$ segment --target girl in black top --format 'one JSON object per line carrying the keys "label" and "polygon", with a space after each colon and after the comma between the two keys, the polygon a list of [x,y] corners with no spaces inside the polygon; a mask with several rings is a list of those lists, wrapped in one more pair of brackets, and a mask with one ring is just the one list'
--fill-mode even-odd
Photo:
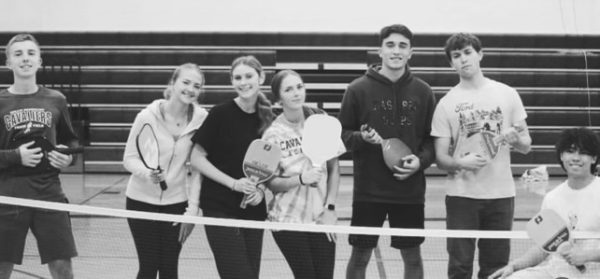
{"label": "girl in black top", "polygon": [[[274,117],[271,108],[271,104],[260,90],[260,85],[265,81],[265,74],[259,61],[254,56],[242,56],[233,61],[231,69],[231,82],[238,95],[235,99],[213,107],[205,121],[191,140],[196,144],[192,153],[191,163],[204,175],[200,197],[200,205],[204,216],[222,218],[254,220],[264,220],[266,216],[266,208],[264,198],[264,185],[256,185],[243,175],[242,164],[247,148],[253,140],[261,137],[262,133],[270,124]],[[206,226],[207,239],[214,255],[220,278],[258,278],[259,274],[262,245],[263,230],[210,226]],[[248,203],[245,209],[239,207],[245,193],[249,195]]]}

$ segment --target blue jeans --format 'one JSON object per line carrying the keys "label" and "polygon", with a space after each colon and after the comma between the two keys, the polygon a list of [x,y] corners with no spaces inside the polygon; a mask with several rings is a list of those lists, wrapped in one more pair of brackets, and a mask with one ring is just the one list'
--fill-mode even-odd
{"label": "blue jeans", "polygon": [[[514,211],[514,197],[497,199],[475,199],[451,196],[446,196],[446,206],[447,216],[446,221],[447,229],[468,230],[511,230],[513,221]],[[449,255],[448,274],[448,279],[472,279],[475,246],[476,242],[479,250],[479,261],[480,269],[478,274],[478,278],[486,278],[496,270],[506,265],[509,261],[510,249],[510,239],[487,239],[459,238],[447,238],[447,250]]]}

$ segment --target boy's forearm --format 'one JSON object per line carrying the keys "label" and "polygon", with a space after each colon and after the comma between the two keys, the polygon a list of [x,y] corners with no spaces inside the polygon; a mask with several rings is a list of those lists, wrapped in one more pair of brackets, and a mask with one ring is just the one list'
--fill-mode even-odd
{"label": "boy's forearm", "polygon": [[436,159],[436,163],[438,167],[439,168],[446,171],[451,172],[455,172],[459,170],[460,170],[460,166],[454,158],[446,154],[437,154]]}
{"label": "boy's forearm", "polygon": [[21,161],[20,154],[18,149],[8,149],[4,150],[0,150],[0,169],[2,169],[10,167],[10,166],[19,165]]}
{"label": "boy's forearm", "polygon": [[523,255],[510,263],[515,271],[520,270],[526,268],[535,266],[541,263],[549,255],[537,247],[532,247]]}
{"label": "boy's forearm", "polygon": [[365,142],[362,138],[360,131],[348,130],[344,129],[343,131],[342,129],[342,139],[348,151],[351,151],[359,149]]}
{"label": "boy's forearm", "polygon": [[421,164],[420,169],[424,170],[431,166],[432,163],[436,161],[436,155],[434,147],[433,138],[429,137],[427,137],[423,142],[423,143],[420,148],[418,154],[416,154],[419,159]]}
{"label": "boy's forearm", "polygon": [[531,149],[531,145],[532,141],[530,136],[528,135],[524,136],[520,136],[518,141],[514,144],[512,146],[514,149],[523,154],[528,154]]}

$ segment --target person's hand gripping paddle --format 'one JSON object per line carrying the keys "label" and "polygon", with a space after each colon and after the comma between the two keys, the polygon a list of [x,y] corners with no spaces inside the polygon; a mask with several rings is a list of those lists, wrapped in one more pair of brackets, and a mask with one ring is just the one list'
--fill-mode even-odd
{"label": "person's hand gripping paddle", "polygon": [[[264,182],[273,176],[281,159],[281,150],[278,145],[262,140],[256,139],[249,145],[244,158],[242,167],[245,176],[255,183],[259,184]],[[240,205],[241,208],[246,208],[249,196],[245,195]]]}
{"label": "person's hand gripping paddle", "polygon": [[[461,143],[461,147],[458,152],[458,156],[462,157],[472,153],[473,154],[477,154],[487,160],[493,160],[498,153],[501,146],[507,143],[506,136],[502,135],[497,135],[496,133],[489,131],[481,131],[472,134],[466,137],[465,141]],[[526,129],[519,126],[512,126],[519,134]]]}
{"label": "person's hand gripping paddle", "polygon": [[[403,159],[405,157],[412,154],[412,152],[408,146],[404,142],[397,138],[391,138],[387,139],[383,139],[381,143],[382,149],[383,158],[385,163],[389,169],[393,171],[395,166],[403,167],[405,162]],[[410,162],[411,159],[406,160]]]}
{"label": "person's hand gripping paddle", "polygon": [[325,162],[338,156],[342,130],[340,122],[334,117],[324,114],[314,114],[305,119],[302,140],[302,151],[310,160],[313,167],[318,168],[322,167]]}
{"label": "person's hand gripping paddle", "polygon": [[[410,162],[410,159],[405,161],[403,158],[409,155],[413,154],[411,150],[403,141],[398,138],[390,138],[386,139],[382,139],[380,142],[381,145],[383,158],[386,165],[391,171],[394,171],[394,166],[403,167],[405,162]],[[365,130],[369,132],[374,129],[367,124],[364,124],[361,128],[361,130]]]}
{"label": "person's hand gripping paddle", "polygon": [[[570,230],[565,222],[554,210],[548,209],[544,209],[535,215],[527,224],[527,234],[542,250],[549,253],[553,253],[558,251],[562,245],[570,245]],[[586,269],[584,265],[580,265],[576,268],[583,273]]]}
{"label": "person's hand gripping paddle", "polygon": [[84,152],[84,148],[82,146],[74,147],[57,147],[52,144],[47,138],[43,137],[39,137],[35,139],[36,144],[35,142],[34,146],[38,146],[41,147],[44,152],[50,152],[54,150],[63,154],[68,155],[82,153]]}
{"label": "person's hand gripping paddle", "polygon": [[[162,172],[160,165],[160,151],[158,141],[156,137],[155,133],[152,127],[149,123],[145,123],[142,127],[136,137],[136,148],[139,156],[142,162],[147,169],[155,171]],[[167,190],[167,183],[163,180],[159,183],[162,191]]]}

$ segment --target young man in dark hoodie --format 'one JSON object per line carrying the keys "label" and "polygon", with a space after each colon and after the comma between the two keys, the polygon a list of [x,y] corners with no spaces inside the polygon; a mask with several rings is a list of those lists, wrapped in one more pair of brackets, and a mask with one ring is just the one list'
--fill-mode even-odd
{"label": "young man in dark hoodie", "polygon": [[[391,228],[424,228],[424,207],[425,179],[424,170],[436,159],[430,130],[435,104],[435,98],[429,85],[411,74],[408,62],[412,55],[412,33],[406,26],[398,24],[384,27],[380,32],[380,44],[379,55],[382,60],[381,65],[371,65],[365,75],[353,81],[348,87],[343,98],[339,119],[343,127],[342,137],[348,150],[352,151],[354,166],[354,180],[352,226],[381,227],[387,217]],[[378,236],[350,235],[349,242],[353,247],[347,270],[347,278],[365,278],[366,268],[373,250],[377,246]],[[420,251],[420,245],[425,239],[421,237],[401,237],[393,236],[391,246],[400,250],[404,264],[404,278],[423,278],[423,266]],[[398,138],[410,147],[412,154],[402,158],[403,164],[398,164],[392,171],[384,163],[381,146],[382,139]]]}

